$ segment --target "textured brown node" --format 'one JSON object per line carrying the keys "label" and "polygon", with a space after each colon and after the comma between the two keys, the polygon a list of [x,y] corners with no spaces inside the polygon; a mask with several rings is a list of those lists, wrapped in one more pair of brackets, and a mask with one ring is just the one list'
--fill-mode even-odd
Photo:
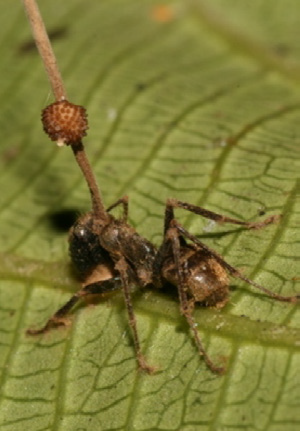
{"label": "textured brown node", "polygon": [[86,131],[88,128],[87,116],[85,108],[81,106],[73,104],[65,100],[55,102],[47,107],[42,112],[42,121],[44,130],[49,136],[52,141],[55,141],[69,145],[78,143],[86,135]]}

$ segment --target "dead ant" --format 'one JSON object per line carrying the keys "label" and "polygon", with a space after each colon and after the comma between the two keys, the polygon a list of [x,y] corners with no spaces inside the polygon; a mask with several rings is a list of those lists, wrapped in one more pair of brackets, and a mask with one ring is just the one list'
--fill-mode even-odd
{"label": "dead ant", "polygon": [[[134,285],[161,289],[168,283],[177,287],[181,313],[185,318],[193,335],[199,353],[210,370],[220,374],[224,372],[224,367],[215,366],[202,344],[192,313],[196,302],[205,306],[223,307],[227,303],[229,292],[229,283],[228,274],[242,280],[260,290],[273,299],[292,303],[297,302],[300,296],[281,296],[249,279],[228,263],[218,254],[185,229],[174,217],[174,209],[183,209],[216,222],[236,224],[251,229],[258,229],[276,221],[280,216],[272,216],[259,223],[245,222],[212,212],[200,207],[175,199],[167,199],[165,212],[163,241],[158,249],[150,242],[138,234],[134,228],[128,224],[128,197],[123,197],[106,209],[104,205],[81,141],[77,142],[72,137],[71,147],[88,184],[92,199],[92,211],[80,217],[70,231],[69,238],[69,249],[72,262],[82,276],[82,288],[71,297],[69,301],[56,312],[41,329],[30,329],[26,332],[32,335],[44,333],[53,327],[65,324],[65,316],[79,300],[89,295],[102,294],[121,288],[124,295],[139,368],[152,374],[155,369],[148,364],[142,352],[137,329],[136,319],[131,298],[130,287]],[[119,205],[123,206],[123,214],[121,218],[115,218],[110,211]],[[43,111],[44,127],[48,134],[48,128],[45,122],[49,108],[66,102],[55,102]],[[106,276],[99,278],[99,269],[104,267],[107,272]]]}

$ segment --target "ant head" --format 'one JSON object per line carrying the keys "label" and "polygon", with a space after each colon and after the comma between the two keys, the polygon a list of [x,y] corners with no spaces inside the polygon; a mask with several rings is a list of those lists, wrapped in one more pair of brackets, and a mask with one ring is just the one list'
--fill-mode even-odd
{"label": "ant head", "polygon": [[71,259],[75,267],[81,275],[86,276],[96,265],[105,264],[111,261],[108,253],[100,244],[98,231],[94,229],[94,214],[90,212],[78,218],[69,233],[69,250]]}

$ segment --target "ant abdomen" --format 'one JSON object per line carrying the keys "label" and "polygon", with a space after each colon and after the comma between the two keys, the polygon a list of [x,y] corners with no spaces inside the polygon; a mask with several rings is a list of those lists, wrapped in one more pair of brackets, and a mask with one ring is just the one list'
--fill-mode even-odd
{"label": "ant abdomen", "polygon": [[69,235],[69,252],[73,264],[79,273],[83,276],[85,275],[95,268],[98,264],[106,264],[111,261],[109,254],[100,244],[99,237],[93,230],[93,213],[89,212],[79,218],[70,230]]}
{"label": "ant abdomen", "polygon": [[[228,275],[224,268],[217,262],[215,258],[208,254],[205,250],[197,249],[187,246],[183,246],[180,251],[180,266],[179,270],[181,274],[183,284],[189,297],[195,303],[199,303],[205,306],[214,306],[220,308],[224,306],[228,300],[229,290],[229,280]],[[163,277],[169,282],[175,285],[179,284],[178,275],[178,270],[170,261],[170,264],[166,263],[163,267]]]}

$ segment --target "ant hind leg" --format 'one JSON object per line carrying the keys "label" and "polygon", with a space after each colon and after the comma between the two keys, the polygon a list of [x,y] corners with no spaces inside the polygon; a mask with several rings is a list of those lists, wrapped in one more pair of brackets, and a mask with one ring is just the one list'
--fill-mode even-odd
{"label": "ant hind leg", "polygon": [[177,273],[177,278],[178,282],[177,284],[180,307],[181,314],[184,316],[192,332],[199,354],[204,360],[208,368],[213,372],[219,374],[223,374],[225,371],[225,367],[220,367],[215,365],[208,355],[203,345],[198,332],[195,321],[191,313],[191,305],[189,300],[187,294],[182,275],[180,268],[180,246],[179,233],[176,227],[170,227],[166,234],[165,241],[170,241],[171,243],[175,266]]}
{"label": "ant hind leg", "polygon": [[166,208],[165,213],[165,233],[170,223],[174,218],[174,209],[179,208],[184,209],[188,211],[219,223],[228,223],[240,225],[245,227],[249,229],[259,229],[276,222],[280,219],[281,215],[273,215],[267,218],[261,222],[246,222],[213,212],[198,206],[172,198],[167,200]]}

